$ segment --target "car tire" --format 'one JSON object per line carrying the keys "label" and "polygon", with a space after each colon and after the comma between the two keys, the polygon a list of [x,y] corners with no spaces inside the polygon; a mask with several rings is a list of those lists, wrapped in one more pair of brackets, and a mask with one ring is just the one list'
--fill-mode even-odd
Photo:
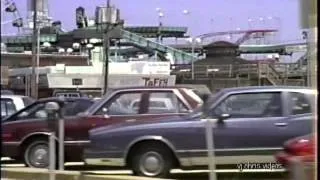
{"label": "car tire", "polygon": [[[34,168],[49,168],[49,148],[48,141],[41,139],[33,141],[26,146],[23,156],[24,158],[24,162],[26,166]],[[56,159],[56,164],[58,164],[57,161]]]}
{"label": "car tire", "polygon": [[140,176],[155,177],[164,178],[169,176],[171,168],[173,167],[173,157],[171,152],[167,147],[159,145],[151,145],[147,146],[141,146],[137,149],[133,155],[132,162],[131,160],[131,165],[134,175]]}

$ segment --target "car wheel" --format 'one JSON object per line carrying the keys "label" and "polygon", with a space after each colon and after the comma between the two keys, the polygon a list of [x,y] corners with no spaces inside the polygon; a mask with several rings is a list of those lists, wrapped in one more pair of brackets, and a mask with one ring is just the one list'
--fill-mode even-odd
{"label": "car wheel", "polygon": [[48,168],[49,166],[49,153],[48,142],[43,140],[37,140],[27,145],[27,146],[24,152],[24,160],[25,164],[29,167],[38,168]]}
{"label": "car wheel", "polygon": [[132,169],[134,174],[139,176],[156,177],[163,177],[161,178],[167,177],[170,173],[171,167],[172,169],[173,161],[172,154],[168,148],[163,146],[157,146],[151,145],[153,146],[142,146],[133,154],[132,163],[131,161]]}

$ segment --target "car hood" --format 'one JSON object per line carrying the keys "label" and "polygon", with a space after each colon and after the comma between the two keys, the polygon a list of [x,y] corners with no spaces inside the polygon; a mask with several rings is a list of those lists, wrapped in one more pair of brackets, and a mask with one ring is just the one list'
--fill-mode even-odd
{"label": "car hood", "polygon": [[90,135],[92,135],[99,134],[103,132],[107,133],[112,131],[113,132],[122,129],[132,128],[136,128],[144,126],[149,126],[147,127],[154,126],[162,126],[160,125],[171,123],[175,123],[187,121],[199,120],[201,116],[201,113],[194,114],[196,113],[192,113],[190,114],[181,116],[153,118],[152,118],[149,120],[126,122],[116,124],[112,125],[108,125],[92,129],[89,131]]}

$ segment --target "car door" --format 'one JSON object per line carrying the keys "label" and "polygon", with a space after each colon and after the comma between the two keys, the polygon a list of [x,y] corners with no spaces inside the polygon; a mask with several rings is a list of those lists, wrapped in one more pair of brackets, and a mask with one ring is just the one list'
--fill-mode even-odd
{"label": "car door", "polygon": [[91,115],[82,115],[66,119],[67,126],[66,127],[66,139],[70,141],[88,141],[88,131],[93,128],[96,128],[102,126],[114,124],[127,121],[129,122],[138,119],[141,113],[141,102],[138,109],[133,109],[130,107],[130,103],[137,100],[140,102],[144,96],[142,91],[134,91],[136,92],[128,91],[120,92],[115,94],[109,98],[105,101],[100,103],[93,111]]}
{"label": "car door", "polygon": [[[261,160],[265,160],[265,158],[273,158],[272,153],[280,148],[282,144],[281,140],[278,140],[278,135],[283,129],[282,125],[288,121],[285,115],[283,99],[283,93],[279,91],[280,92],[259,92],[253,93],[249,92],[241,93],[230,93],[223,96],[209,111],[209,118],[218,118],[223,114],[231,116],[221,122],[215,122],[213,132],[215,150],[216,156],[219,156],[217,163],[224,164],[230,164],[250,161],[250,157],[251,159],[258,162],[257,155],[261,157],[264,156]],[[202,146],[205,145],[201,142],[197,142]],[[206,147],[204,147],[205,151],[206,153]]]}
{"label": "car door", "polygon": [[314,122],[314,116],[312,113],[313,106],[312,101],[316,100],[313,94],[309,94],[301,92],[288,92],[287,94],[288,112],[289,113],[286,131],[281,132],[283,133],[282,140],[285,141],[299,136],[303,136],[312,132],[312,130]]}
{"label": "car door", "polygon": [[7,119],[2,126],[3,130],[9,133],[10,132],[14,138],[14,139],[18,141],[23,139],[26,135],[36,132],[45,132],[49,131],[48,129],[48,125],[46,119],[46,114],[44,108],[44,102],[37,102],[33,104],[18,112]]}

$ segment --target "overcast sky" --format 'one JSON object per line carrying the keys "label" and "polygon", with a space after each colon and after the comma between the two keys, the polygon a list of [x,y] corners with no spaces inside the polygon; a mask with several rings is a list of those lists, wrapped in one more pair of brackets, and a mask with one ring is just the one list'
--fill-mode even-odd
{"label": "overcast sky", "polygon": [[[116,5],[121,11],[121,16],[125,23],[131,25],[157,25],[158,21],[158,15],[155,8],[161,8],[164,14],[163,25],[176,26],[189,26],[191,34],[196,35],[218,31],[223,31],[234,30],[238,28],[243,29],[247,29],[250,27],[256,29],[281,27],[281,40],[295,40],[301,38],[301,31],[299,25],[299,0],[111,0],[111,4]],[[50,14],[54,20],[61,20],[63,25],[64,29],[71,30],[75,27],[75,9],[79,6],[85,7],[88,16],[94,17],[95,6],[106,4],[106,0],[49,0]],[[25,18],[27,13],[27,0],[14,0],[17,4],[21,16]],[[1,34],[12,32],[12,28],[6,26]],[[187,15],[182,14],[184,10],[188,10],[191,14]],[[253,21],[250,25],[247,19],[252,19]],[[268,20],[267,17],[273,17],[273,20]],[[259,22],[260,17],[265,19]],[[8,14],[4,19],[9,19]]]}

